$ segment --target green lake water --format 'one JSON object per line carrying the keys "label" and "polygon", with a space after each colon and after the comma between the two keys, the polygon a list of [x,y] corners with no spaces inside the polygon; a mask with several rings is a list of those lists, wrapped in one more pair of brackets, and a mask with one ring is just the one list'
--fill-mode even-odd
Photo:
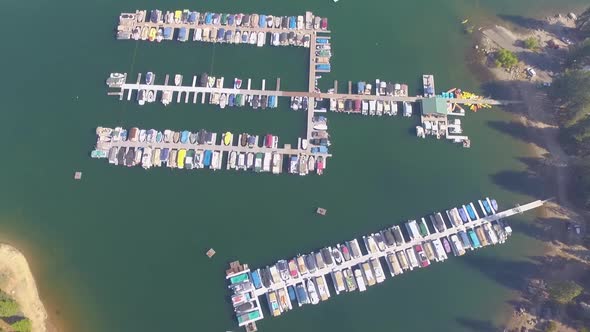
{"label": "green lake water", "polygon": [[[0,87],[3,95],[0,149],[5,157],[0,178],[0,239],[22,248],[31,262],[39,290],[53,320],[68,332],[237,331],[223,274],[229,261],[237,259],[256,267],[345,240],[483,196],[493,196],[504,206],[529,200],[536,188],[511,189],[527,165],[520,158],[526,156],[526,143],[491,126],[512,121],[511,115],[498,109],[470,113],[463,121],[466,134],[473,140],[469,151],[441,140],[418,140],[413,136],[417,118],[372,118],[328,113],[333,153],[324,176],[259,175],[224,171],[215,172],[115,167],[88,157],[95,143],[94,129],[97,125],[242,132],[278,134],[282,143],[294,143],[304,132],[305,114],[288,111],[284,99],[279,110],[219,109],[199,104],[146,105],[142,107],[107,96],[104,81],[110,72],[155,72],[161,81],[165,73],[191,75],[205,71],[218,76],[252,78],[256,87],[264,77],[272,87],[279,76],[283,90],[305,90],[307,55],[303,49],[165,42],[161,44],[114,40],[114,30],[119,12],[145,8],[188,8],[202,11],[270,13],[276,15],[303,14],[307,9],[329,18],[333,44],[332,72],[320,81],[325,90],[335,78],[341,82],[380,79],[407,82],[415,95],[421,73],[434,73],[438,90],[456,87],[478,91],[478,83],[464,64],[470,43],[460,24],[464,18],[539,13],[550,10],[555,1],[465,1],[332,1],[167,2],[145,1],[5,1],[1,5],[4,25],[3,69]],[[278,318],[268,317],[258,324],[261,331],[478,331],[501,312],[514,287],[504,272],[535,252],[540,244],[518,226],[529,222],[533,213],[510,220],[517,232],[505,245],[488,248],[386,281],[362,293],[333,296],[328,302],[296,309]],[[325,218],[313,214],[317,205],[329,209]],[[212,260],[203,254],[211,246],[218,252]],[[73,172],[83,171],[83,181],[73,181]],[[570,0],[567,4],[575,9],[586,2]]]}

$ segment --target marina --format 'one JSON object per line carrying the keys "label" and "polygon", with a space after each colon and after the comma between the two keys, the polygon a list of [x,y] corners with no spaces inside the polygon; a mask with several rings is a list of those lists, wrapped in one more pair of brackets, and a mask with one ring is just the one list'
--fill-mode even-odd
{"label": "marina", "polygon": [[[543,206],[548,201],[538,200],[499,212],[495,199],[484,198],[489,204],[489,209],[484,207],[480,212],[487,212],[486,216],[463,222],[455,227],[450,219],[444,220],[441,213],[435,213],[449,227],[424,236],[414,232],[415,219],[408,221],[405,225],[409,234],[402,234],[398,225],[375,233],[363,236],[365,250],[361,251],[358,239],[354,239],[320,249],[317,253],[298,255],[297,260],[305,261],[304,265],[293,263],[289,269],[286,260],[279,260],[276,265],[251,270],[246,264],[232,263],[240,266],[239,270],[231,269],[227,271],[226,278],[230,283],[229,287],[232,293],[232,303],[237,298],[248,298],[250,303],[248,311],[242,311],[234,304],[238,325],[245,327],[248,332],[257,330],[256,322],[264,318],[263,309],[259,300],[260,295],[266,297],[271,315],[277,317],[287,311],[276,305],[275,292],[294,289],[296,296],[289,298],[300,306],[315,304],[329,299],[329,289],[333,289],[337,296],[342,292],[365,291],[369,287],[384,282],[386,277],[382,262],[386,263],[388,274],[392,277],[416,269],[426,268],[435,262],[444,262],[450,255],[459,256],[466,254],[468,247],[472,250],[484,246],[504,243],[513,231],[503,219]],[[434,230],[438,229],[434,220],[430,226]],[[287,303],[284,308],[292,309],[292,303]],[[383,236],[391,231],[399,235]],[[474,206],[472,202],[466,206]],[[464,235],[467,231],[469,238]]]}

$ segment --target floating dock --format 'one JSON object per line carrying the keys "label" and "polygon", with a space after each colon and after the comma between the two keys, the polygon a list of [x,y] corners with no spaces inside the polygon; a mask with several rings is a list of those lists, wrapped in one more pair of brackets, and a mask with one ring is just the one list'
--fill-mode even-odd
{"label": "floating dock", "polygon": [[[284,288],[297,290],[297,298],[289,301],[298,301],[300,306],[309,303],[308,298],[323,292],[317,284],[318,278],[327,280],[326,275],[329,275],[337,294],[344,291],[364,290],[367,286],[371,286],[384,280],[385,276],[380,260],[385,259],[391,276],[419,268],[425,268],[435,261],[443,262],[451,254],[458,256],[465,254],[465,249],[460,239],[462,234],[469,233],[474,244],[483,240],[488,244],[503,243],[513,231],[501,220],[541,206],[548,201],[538,200],[502,212],[492,213],[485,217],[467,221],[457,227],[450,221],[446,221],[451,226],[442,231],[423,236],[417,233],[412,240],[403,239],[394,241],[392,237],[380,237],[385,231],[364,236],[367,251],[360,253],[357,238],[335,246],[320,249],[319,253],[304,255],[305,267],[299,267],[299,271],[289,271],[285,260],[281,260],[274,266],[257,269],[253,274],[249,269],[231,270],[227,273],[233,298],[246,298],[252,303],[246,306],[250,311],[242,311],[234,304],[239,327],[263,319],[263,312],[258,298]],[[279,316],[282,312],[279,306],[274,312],[274,316]],[[309,280],[317,280],[314,284],[309,289]],[[251,319],[246,315],[252,311]],[[408,265],[408,258],[412,263]],[[479,242],[474,248],[479,247]],[[347,283],[347,288],[342,283]]]}
{"label": "floating dock", "polygon": [[146,130],[135,127],[128,131],[120,127],[114,128],[98,127],[96,131],[97,137],[95,148],[91,153],[91,157],[97,159],[107,159],[110,164],[130,167],[141,166],[146,169],[165,166],[172,168],[185,169],[207,169],[218,170],[224,168],[228,170],[246,170],[279,174],[285,171],[291,174],[306,175],[310,173],[321,175],[327,166],[327,159],[332,156],[319,149],[311,148],[303,149],[298,146],[294,148],[289,144],[279,147],[279,137],[269,134],[262,137],[243,133],[235,136],[229,132],[223,133],[219,139],[217,134],[201,130],[195,132],[185,131],[176,132],[171,130],[157,131],[153,129]]}

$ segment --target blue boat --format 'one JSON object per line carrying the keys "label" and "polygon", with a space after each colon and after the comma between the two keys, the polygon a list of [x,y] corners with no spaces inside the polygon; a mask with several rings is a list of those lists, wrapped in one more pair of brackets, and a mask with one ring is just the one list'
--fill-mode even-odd
{"label": "blue boat", "polygon": [[159,143],[162,141],[163,137],[163,135],[161,131],[158,131],[156,137],[156,142]]}
{"label": "blue boat", "polygon": [[262,14],[260,15],[259,16],[259,21],[258,23],[259,27],[264,28],[266,27],[266,15]]}
{"label": "blue boat", "polygon": [[163,39],[172,39],[173,33],[173,29],[170,27],[165,27],[163,31]]}
{"label": "blue boat", "polygon": [[186,41],[188,38],[188,36],[187,29],[183,27],[179,29],[179,33],[177,39],[182,42]]}
{"label": "blue boat", "polygon": [[124,129],[121,133],[121,141],[127,141],[127,137],[128,133],[127,130]]}
{"label": "blue boat", "polygon": [[307,292],[302,284],[298,284],[297,286],[296,284],[296,295],[299,305],[300,306],[304,304],[308,304],[309,302],[309,300]]}
{"label": "blue boat", "polygon": [[204,155],[204,166],[206,167],[210,167],[211,163],[212,155],[212,151],[210,150],[205,150]]}
{"label": "blue boat", "polygon": [[225,29],[223,28],[219,28],[219,30],[217,32],[217,41],[219,42],[223,41],[225,34]]}
{"label": "blue boat", "polygon": [[328,39],[324,38],[317,38],[316,41],[318,44],[327,44],[329,42]]}
{"label": "blue boat", "polygon": [[235,25],[234,24],[234,15],[232,14],[228,16],[227,20],[227,24],[231,26]]}
{"label": "blue boat", "polygon": [[496,200],[495,199],[491,199],[491,203],[492,207],[495,211],[498,211],[498,205]]}
{"label": "blue boat", "polygon": [[268,100],[267,98],[267,105],[270,109],[272,106],[271,98],[269,97],[273,97],[272,96],[269,96]]}
{"label": "blue boat", "polygon": [[314,153],[328,153],[328,148],[325,146],[320,146],[318,147],[312,147],[311,152]]}
{"label": "blue boat", "polygon": [[258,289],[262,287],[262,285],[259,272],[258,270],[251,272],[251,277],[253,284],[256,289]]}
{"label": "blue boat", "polygon": [[466,211],[465,211],[463,207],[459,207],[458,210],[459,214],[461,218],[464,223],[469,221],[467,217]]}
{"label": "blue boat", "polygon": [[295,29],[296,27],[296,18],[294,16],[290,16],[292,17],[289,17],[289,29]]}
{"label": "blue boat", "polygon": [[365,89],[365,84],[367,83],[363,82],[358,82],[357,85],[357,92],[358,94],[362,94],[363,93]]}
{"label": "blue boat", "polygon": [[470,204],[466,206],[467,212],[469,216],[472,219],[470,220],[475,220],[477,219],[474,211],[472,207],[471,208],[471,204]]}
{"label": "blue boat", "polygon": [[192,12],[189,14],[188,21],[190,23],[195,23],[197,21],[197,17],[196,12]]}
{"label": "blue boat", "polygon": [[160,161],[163,162],[167,162],[169,154],[169,148],[163,148],[160,155]]}
{"label": "blue boat", "polygon": [[474,248],[478,248],[482,246],[481,245],[474,231],[473,230],[469,230],[468,233],[472,243],[472,247]]}
{"label": "blue boat", "polygon": [[211,24],[212,22],[212,15],[213,17],[212,13],[206,13],[205,22],[205,24]]}
{"label": "blue boat", "polygon": [[186,131],[182,131],[181,134],[180,142],[184,144],[185,143],[187,143],[190,135],[190,132],[185,130]]}
{"label": "blue boat", "polygon": [[488,200],[483,200],[482,202],[485,209],[488,214],[492,214],[492,211],[490,206],[487,201]]}
{"label": "blue boat", "polygon": [[331,70],[331,68],[330,64],[316,64],[316,70],[320,70],[329,71]]}
{"label": "blue boat", "polygon": [[296,299],[296,296],[295,291],[293,287],[294,286],[288,286],[287,288],[290,300],[293,301],[297,300]]}
{"label": "blue boat", "polygon": [[245,30],[242,34],[242,43],[248,43],[249,39],[249,33],[246,31]]}
{"label": "blue boat", "polygon": [[232,43],[233,41],[233,34],[232,30],[227,30],[225,34],[225,42]]}
{"label": "blue boat", "polygon": [[230,94],[228,99],[228,103],[229,107],[233,107],[235,103],[235,96],[234,94]]}
{"label": "blue boat", "polygon": [[471,242],[470,244],[469,238],[465,232],[463,231],[459,231],[458,233],[461,240],[464,248],[466,248],[466,249],[471,247]]}

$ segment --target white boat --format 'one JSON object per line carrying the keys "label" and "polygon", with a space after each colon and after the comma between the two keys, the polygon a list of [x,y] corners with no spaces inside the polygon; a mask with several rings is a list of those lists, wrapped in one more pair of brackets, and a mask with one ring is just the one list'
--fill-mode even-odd
{"label": "white boat", "polygon": [[279,174],[281,169],[281,156],[279,153],[275,152],[273,152],[272,161],[272,173],[275,174]]}
{"label": "white boat", "polygon": [[257,46],[260,47],[264,46],[266,41],[266,34],[263,32],[259,32],[257,38]]}
{"label": "white boat", "polygon": [[318,123],[313,126],[314,131],[315,130],[327,130],[328,128],[326,123]]}
{"label": "white boat", "polygon": [[247,160],[246,165],[247,169],[252,169],[254,165],[254,154],[251,152],[247,154]]}
{"label": "white boat", "polygon": [[146,101],[149,103],[151,103],[155,101],[155,92],[153,90],[149,90],[147,93],[147,96]]}
{"label": "white boat", "polygon": [[237,169],[245,170],[246,168],[246,154],[244,153],[239,153],[238,158],[237,165]]}
{"label": "white boat", "polygon": [[301,148],[302,150],[306,150],[308,145],[308,143],[307,139],[302,139],[301,142]]}
{"label": "white boat", "polygon": [[315,171],[315,157],[312,155],[308,157],[308,171],[312,172]]}
{"label": "white boat", "polygon": [[307,289],[310,300],[312,304],[316,304],[319,303],[319,297],[314,283],[311,278],[307,282]]}
{"label": "white boat", "polygon": [[263,171],[265,172],[269,172],[271,171],[272,155],[270,152],[265,152],[264,154],[263,167]]}
{"label": "white boat", "polygon": [[138,93],[138,104],[140,105],[144,105],[146,100],[146,91],[144,90],[139,90]]}
{"label": "white boat", "polygon": [[412,104],[409,102],[403,102],[403,116],[407,117],[411,117],[412,115],[413,110],[412,109]]}
{"label": "white boat", "polygon": [[238,78],[234,78],[234,89],[240,89],[242,84],[242,80]]}
{"label": "white boat", "polygon": [[182,80],[182,75],[178,74],[176,74],[174,78],[174,83],[177,87],[178,86],[181,84]]}
{"label": "white boat", "polygon": [[201,28],[197,28],[194,35],[194,40],[197,41],[201,41],[202,39],[202,30]]}
{"label": "white boat", "polygon": [[384,281],[385,280],[385,276],[383,272],[383,271],[379,258],[372,258],[371,261],[372,266],[375,273],[375,278],[378,283],[380,283]]}
{"label": "white boat", "polygon": [[227,96],[224,92],[223,94],[221,94],[219,101],[220,108],[223,109],[226,107],[227,103]]}
{"label": "white boat", "polygon": [[220,151],[214,151],[212,157],[211,164],[211,168],[215,170],[220,169],[220,160],[221,155]]}
{"label": "white boat", "polygon": [[249,37],[249,44],[256,44],[257,42],[257,36],[256,32],[251,32],[250,36]]}
{"label": "white boat", "polygon": [[324,301],[328,299],[329,299],[329,293],[325,282],[323,276],[319,277],[316,277],[315,279],[316,287],[317,285],[319,295],[321,300]]}
{"label": "white boat", "polygon": [[354,274],[358,287],[359,291],[362,292],[366,290],[366,287],[364,279],[362,273],[360,269],[356,269],[354,270]]}
{"label": "white boat", "polygon": [[229,157],[228,165],[229,169],[233,170],[236,169],[237,165],[237,155],[236,151],[231,151]]}
{"label": "white boat", "polygon": [[369,115],[373,116],[374,114],[375,116],[376,105],[376,101],[374,100],[369,100]]}
{"label": "white boat", "polygon": [[152,167],[152,150],[150,147],[146,147],[144,150],[141,162],[144,169],[148,169]]}

